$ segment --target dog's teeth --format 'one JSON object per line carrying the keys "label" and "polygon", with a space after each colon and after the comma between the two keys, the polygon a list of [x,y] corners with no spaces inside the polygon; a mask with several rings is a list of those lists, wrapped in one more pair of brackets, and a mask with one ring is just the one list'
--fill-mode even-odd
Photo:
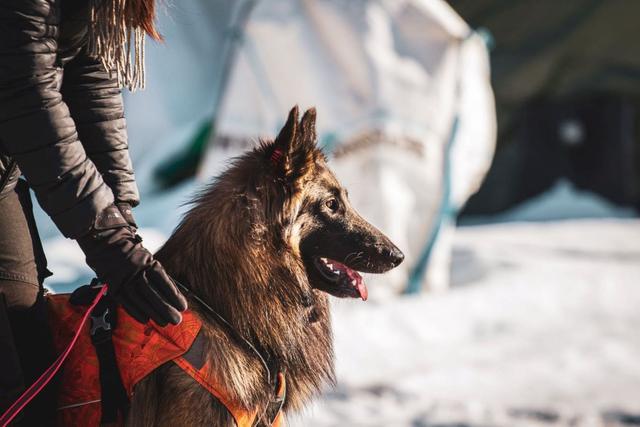
{"label": "dog's teeth", "polygon": [[341,270],[336,266],[327,258],[325,258],[321,257],[320,259],[325,266],[333,273],[337,275],[341,274]]}
{"label": "dog's teeth", "polygon": [[352,281],[352,285],[355,287],[357,287],[357,283],[356,279],[353,279]]}

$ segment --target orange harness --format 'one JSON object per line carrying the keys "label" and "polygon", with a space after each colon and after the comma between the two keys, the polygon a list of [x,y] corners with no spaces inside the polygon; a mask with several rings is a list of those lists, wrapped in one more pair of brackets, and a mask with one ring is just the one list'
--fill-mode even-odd
{"label": "orange harness", "polygon": [[[200,320],[192,311],[183,312],[183,321],[177,326],[158,327],[153,323],[141,324],[128,315],[123,309],[118,308],[118,326],[113,332],[112,338],[117,362],[127,395],[131,399],[135,385],[145,377],[166,362],[172,361],[220,401],[228,410],[235,420],[237,427],[252,427],[257,420],[257,410],[247,409],[232,401],[210,373],[208,362],[196,362],[202,357],[194,357],[203,348],[198,342],[202,325]],[[98,358],[90,337],[89,325],[85,325],[86,331],[81,334],[76,345],[63,366],[58,404],[58,426],[76,426],[81,419],[84,426],[99,426],[101,415],[101,394]],[[57,352],[62,351],[70,340],[86,307],[69,304],[69,294],[48,295],[49,317]],[[284,399],[286,388],[284,376],[278,373],[277,399]],[[279,410],[272,423],[272,427],[281,427],[283,415]]]}

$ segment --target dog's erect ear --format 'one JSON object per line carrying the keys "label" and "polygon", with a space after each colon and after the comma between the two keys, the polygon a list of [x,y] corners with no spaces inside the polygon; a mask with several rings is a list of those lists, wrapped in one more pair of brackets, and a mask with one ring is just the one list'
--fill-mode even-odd
{"label": "dog's erect ear", "polygon": [[265,153],[270,163],[276,170],[277,176],[285,177],[290,169],[291,165],[291,151],[296,142],[298,125],[298,118],[299,114],[297,105],[290,110],[287,121],[272,144],[267,149]]}
{"label": "dog's erect ear", "polygon": [[294,145],[296,140],[298,125],[298,118],[299,114],[298,107],[297,105],[290,110],[286,123],[280,131],[274,142],[274,149],[270,160],[275,164],[284,159],[285,155],[289,153]]}
{"label": "dog's erect ear", "polygon": [[301,142],[308,146],[309,149],[315,148],[317,136],[316,133],[316,108],[309,108],[304,114],[301,120],[300,125],[301,137],[302,141]]}
{"label": "dog's erect ear", "polygon": [[314,108],[308,110],[304,115],[300,123],[298,123],[299,111],[296,105],[290,112],[286,123],[279,133],[272,145],[265,152],[270,162],[275,169],[277,175],[281,178],[295,180],[307,173],[315,161],[314,154],[316,150],[315,142],[316,138],[315,122],[316,112]]}

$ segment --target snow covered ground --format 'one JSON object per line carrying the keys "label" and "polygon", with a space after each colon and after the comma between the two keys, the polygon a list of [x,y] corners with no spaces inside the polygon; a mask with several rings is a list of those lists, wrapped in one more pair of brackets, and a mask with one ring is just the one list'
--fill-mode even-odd
{"label": "snow covered ground", "polygon": [[334,306],[338,388],[325,394],[305,415],[292,421],[292,427],[309,426],[602,426],[640,425],[640,220],[605,220],[600,219],[489,225],[459,228],[455,241],[452,288],[448,293],[400,298],[388,301],[338,301]]}

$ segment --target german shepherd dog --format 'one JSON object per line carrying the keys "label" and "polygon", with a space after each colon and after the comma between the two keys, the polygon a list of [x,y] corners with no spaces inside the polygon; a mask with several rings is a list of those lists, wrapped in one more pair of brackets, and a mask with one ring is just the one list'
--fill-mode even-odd
{"label": "german shepherd dog", "polygon": [[[359,272],[382,273],[400,264],[405,256],[388,238],[358,215],[350,205],[347,194],[328,167],[325,156],[316,145],[315,109],[308,110],[299,122],[296,106],[275,141],[266,141],[234,161],[232,165],[195,199],[191,209],[156,256],[174,278],[185,284],[253,345],[262,356],[271,372],[286,372],[287,393],[284,413],[301,409],[323,386],[334,383],[333,348],[327,294],[343,298],[367,298],[367,289]],[[234,426],[234,421],[226,407],[172,363],[166,363],[137,385],[132,400],[127,424],[137,426]],[[243,407],[264,410],[273,398],[273,385],[267,382],[264,366],[257,356],[235,341],[214,317],[196,301],[190,300],[190,307],[202,320],[206,340],[205,353],[221,384],[229,393],[229,397]],[[270,425],[267,420],[258,425]]]}

